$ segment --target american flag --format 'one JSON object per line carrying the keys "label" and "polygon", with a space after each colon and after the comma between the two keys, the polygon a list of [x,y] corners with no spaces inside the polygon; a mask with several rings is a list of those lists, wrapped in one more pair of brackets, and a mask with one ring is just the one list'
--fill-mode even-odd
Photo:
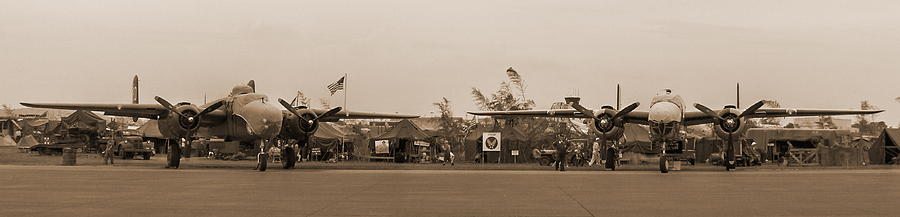
{"label": "american flag", "polygon": [[344,89],[344,85],[345,77],[343,77],[338,80],[338,81],[327,86],[331,93],[332,96],[333,94],[339,90],[343,90]]}

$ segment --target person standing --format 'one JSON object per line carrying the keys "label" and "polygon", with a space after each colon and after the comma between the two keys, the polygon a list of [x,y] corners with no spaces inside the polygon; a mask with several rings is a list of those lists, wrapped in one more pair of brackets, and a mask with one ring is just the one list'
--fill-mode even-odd
{"label": "person standing", "polygon": [[114,156],[113,154],[114,150],[114,146],[118,145],[117,144],[116,133],[114,130],[111,135],[111,139],[107,142],[107,145],[102,153],[104,158],[104,164],[106,165],[110,165],[114,164],[113,160]]}
{"label": "person standing", "polygon": [[595,165],[600,164],[601,159],[600,158],[600,150],[601,148],[599,142],[595,141],[592,146],[591,159],[588,164],[589,167],[591,167]]}
{"label": "person standing", "polygon": [[559,133],[558,135],[557,133],[557,140],[555,144],[557,151],[557,156],[556,169],[560,171],[566,171],[567,151],[568,142],[563,133]]}
{"label": "person standing", "polygon": [[441,140],[442,144],[442,148],[444,151],[444,160],[442,164],[443,165],[444,165],[448,162],[453,166],[455,165],[454,160],[454,156],[451,150],[452,148],[448,141],[449,140],[443,139]]}

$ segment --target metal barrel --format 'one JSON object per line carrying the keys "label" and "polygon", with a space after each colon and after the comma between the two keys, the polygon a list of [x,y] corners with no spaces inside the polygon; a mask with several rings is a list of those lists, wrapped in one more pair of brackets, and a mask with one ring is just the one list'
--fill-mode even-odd
{"label": "metal barrel", "polygon": [[62,157],[63,157],[62,165],[76,165],[76,153],[75,149],[69,148],[64,148]]}

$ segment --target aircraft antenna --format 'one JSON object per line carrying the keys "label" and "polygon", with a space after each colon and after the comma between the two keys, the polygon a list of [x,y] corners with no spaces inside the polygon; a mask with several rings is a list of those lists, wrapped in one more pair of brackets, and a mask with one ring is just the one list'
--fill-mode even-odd
{"label": "aircraft antenna", "polygon": [[620,110],[620,106],[621,102],[620,99],[621,97],[620,84],[617,84],[617,88],[616,105],[616,110]]}

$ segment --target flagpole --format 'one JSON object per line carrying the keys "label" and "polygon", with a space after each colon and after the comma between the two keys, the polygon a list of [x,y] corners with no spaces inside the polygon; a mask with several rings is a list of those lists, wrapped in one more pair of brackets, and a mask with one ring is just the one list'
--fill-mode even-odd
{"label": "flagpole", "polygon": [[349,116],[349,112],[346,112],[347,108],[347,102],[348,86],[348,77],[347,73],[345,73],[344,80],[344,108],[346,116],[350,117]]}

